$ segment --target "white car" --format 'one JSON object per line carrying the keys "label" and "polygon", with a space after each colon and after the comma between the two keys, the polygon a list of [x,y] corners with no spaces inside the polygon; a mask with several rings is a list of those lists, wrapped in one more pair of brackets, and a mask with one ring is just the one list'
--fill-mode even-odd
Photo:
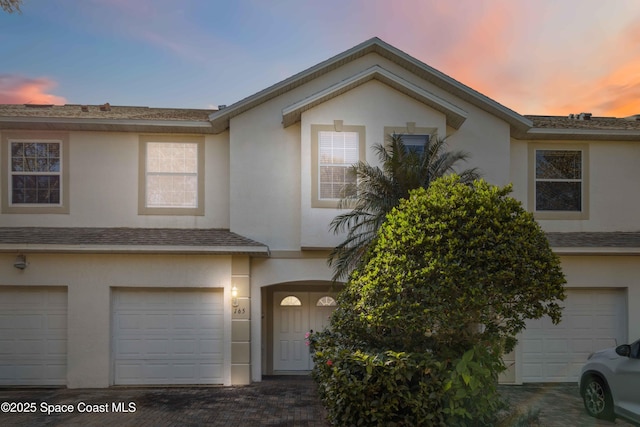
{"label": "white car", "polygon": [[584,405],[589,415],[598,418],[613,420],[617,417],[625,418],[636,423],[640,423],[640,340],[630,344],[623,345],[596,352],[589,356],[588,361],[582,369],[579,386]]}

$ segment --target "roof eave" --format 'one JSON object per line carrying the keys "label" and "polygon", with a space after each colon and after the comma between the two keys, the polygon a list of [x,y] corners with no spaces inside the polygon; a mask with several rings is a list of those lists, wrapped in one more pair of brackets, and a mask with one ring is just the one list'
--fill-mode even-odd
{"label": "roof eave", "polygon": [[0,244],[0,252],[9,253],[21,252],[26,253],[66,253],[70,254],[79,253],[108,254],[190,254],[217,255],[248,255],[254,257],[270,257],[270,249],[266,246],[198,246],[176,245],[79,245],[75,244],[71,245],[57,244]]}
{"label": "roof eave", "polygon": [[214,133],[210,123],[206,121],[168,120],[147,120],[115,119],[81,119],[59,118],[29,117],[0,117],[0,129],[51,130],[84,131],[132,132],[158,132],[210,134]]}
{"label": "roof eave", "polygon": [[228,128],[230,119],[256,106],[305,83],[319,76],[327,73],[346,63],[370,53],[374,52],[409,70],[422,78],[478,107],[493,114],[509,123],[512,133],[524,133],[534,125],[532,121],[433,68],[375,37],[360,44],[299,73],[210,115],[209,118],[215,133],[220,133]]}
{"label": "roof eave", "polygon": [[373,50],[376,43],[381,41],[376,38],[372,38],[352,48],[326,60],[258,92],[241,100],[210,115],[209,119],[215,132],[218,133],[222,132],[228,128],[230,119],[262,103],[302,85],[311,80],[332,70],[337,68],[343,64],[351,61],[365,55]]}
{"label": "roof eave", "polygon": [[533,122],[529,119],[462,83],[434,68],[379,39],[376,39],[375,48],[375,52],[405,68],[422,78],[432,83],[450,93],[482,109],[491,113],[509,123],[512,133],[524,132],[533,126]]}
{"label": "roof eave", "polygon": [[519,136],[523,139],[548,140],[560,139],[565,140],[623,140],[638,141],[640,138],[640,131],[635,130],[594,129],[584,129],[548,128],[533,128],[528,130],[525,134]]}
{"label": "roof eave", "polygon": [[447,117],[447,125],[459,130],[468,116],[464,110],[437,96],[409,82],[379,66],[375,65],[355,75],[283,109],[282,116],[283,126],[287,127],[299,121],[303,112],[353,89],[372,80],[377,80],[397,90],[442,113]]}
{"label": "roof eave", "polygon": [[559,255],[614,255],[640,255],[640,247],[552,247],[553,252]]}

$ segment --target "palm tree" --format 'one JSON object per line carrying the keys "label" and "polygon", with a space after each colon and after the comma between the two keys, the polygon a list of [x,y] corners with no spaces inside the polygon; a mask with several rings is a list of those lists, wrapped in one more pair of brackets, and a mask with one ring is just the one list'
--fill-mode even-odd
{"label": "palm tree", "polygon": [[[351,211],[337,216],[331,221],[330,228],[334,233],[347,232],[345,240],[333,249],[329,256],[328,262],[334,269],[333,281],[346,279],[350,272],[358,266],[374,240],[378,230],[391,210],[398,205],[400,200],[407,197],[410,190],[421,187],[428,187],[432,181],[449,173],[455,172],[454,165],[460,161],[466,161],[469,157],[468,153],[461,151],[447,151],[446,138],[438,138],[426,142],[422,150],[416,150],[406,146],[402,140],[402,135],[390,135],[388,145],[377,144],[373,147],[382,164],[382,169],[362,161],[353,165],[350,171],[356,178],[355,183],[343,187],[343,196],[338,205],[339,209],[352,207]],[[463,182],[472,182],[481,176],[475,167],[458,173]]]}

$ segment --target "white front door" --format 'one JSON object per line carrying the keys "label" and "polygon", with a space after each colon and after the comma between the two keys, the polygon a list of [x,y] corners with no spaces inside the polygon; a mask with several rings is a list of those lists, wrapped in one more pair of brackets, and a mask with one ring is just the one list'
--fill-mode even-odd
{"label": "white front door", "polygon": [[335,308],[334,296],[327,293],[307,292],[274,292],[274,371],[309,371],[313,366],[306,340],[306,335],[310,330],[320,331],[328,327],[330,314]]}

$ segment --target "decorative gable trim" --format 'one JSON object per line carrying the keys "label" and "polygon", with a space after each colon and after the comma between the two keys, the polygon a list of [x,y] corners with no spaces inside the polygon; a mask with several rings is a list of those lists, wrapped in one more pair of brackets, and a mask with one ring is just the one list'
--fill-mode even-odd
{"label": "decorative gable trim", "polygon": [[351,90],[371,80],[377,80],[410,97],[446,115],[448,125],[458,130],[467,117],[467,113],[449,102],[429,92],[377,65],[375,65],[355,75],[283,109],[282,116],[283,127],[287,127],[299,121],[303,112]]}
{"label": "decorative gable trim", "polygon": [[246,98],[230,106],[211,114],[209,117],[214,133],[220,133],[228,129],[230,119],[242,113],[342,66],[370,53],[376,53],[415,74],[419,77],[468,102],[506,121],[510,126],[513,133],[523,134],[532,127],[532,121],[521,115],[420,61],[375,37],[368,40],[346,51]]}

